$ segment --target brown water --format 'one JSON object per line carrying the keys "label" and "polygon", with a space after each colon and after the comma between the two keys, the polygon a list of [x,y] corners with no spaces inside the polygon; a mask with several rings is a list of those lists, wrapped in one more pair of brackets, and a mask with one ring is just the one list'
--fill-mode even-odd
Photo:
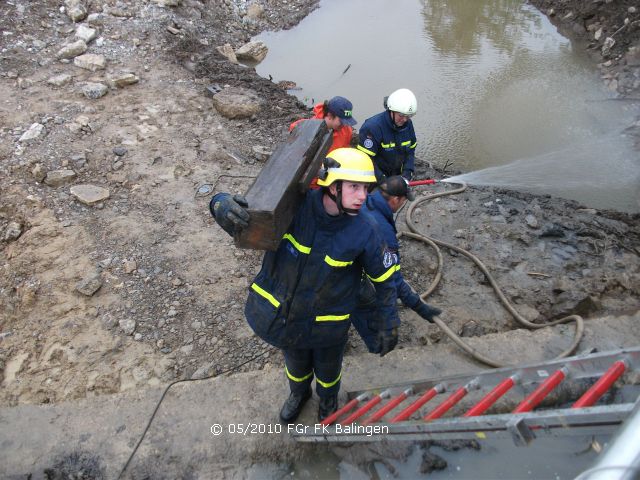
{"label": "brown water", "polygon": [[[532,166],[544,159],[546,175],[540,179],[516,179],[517,188],[573,198],[596,208],[614,208],[626,211],[640,211],[640,154],[632,149],[630,140],[619,135],[640,113],[639,103],[608,100],[615,95],[606,89],[582,47],[573,47],[539,11],[520,0],[321,0],[320,7],[292,30],[258,35],[270,47],[268,56],[256,69],[262,76],[294,81],[302,89],[290,91],[309,105],[340,94],[354,102],[354,116],[361,122],[382,110],[383,97],[400,87],[412,89],[418,98],[419,112],[414,121],[419,143],[416,156],[440,166],[453,162],[453,169],[469,172],[516,162]],[[499,170],[491,178],[484,177],[485,184],[505,183]],[[593,165],[601,167],[588,177]],[[556,172],[548,167],[563,166]],[[589,183],[598,182],[596,191]],[[589,148],[595,140],[598,148]]]}

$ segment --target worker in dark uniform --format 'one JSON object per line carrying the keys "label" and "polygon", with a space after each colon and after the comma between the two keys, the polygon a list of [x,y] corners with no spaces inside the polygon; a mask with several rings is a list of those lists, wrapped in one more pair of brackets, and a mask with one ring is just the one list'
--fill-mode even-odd
{"label": "worker in dark uniform", "polygon": [[[363,210],[372,215],[378,224],[380,233],[387,247],[385,265],[390,265],[393,272],[391,279],[397,291],[397,296],[403,303],[429,322],[433,323],[433,318],[441,313],[440,309],[432,307],[425,303],[404,279],[400,270],[400,256],[396,225],[394,219],[394,214],[400,210],[407,200],[413,200],[413,195],[406,180],[400,176],[392,176],[386,178],[375,192],[370,195]],[[380,321],[377,317],[378,313],[376,291],[368,280],[364,279],[359,298],[358,307],[352,315],[352,322],[367,346],[370,352],[378,353],[379,344],[377,338],[378,330],[376,324]]]}
{"label": "worker in dark uniform", "polygon": [[384,111],[366,120],[360,129],[358,149],[368,154],[373,160],[377,178],[379,182],[385,177],[396,175],[401,175],[408,180],[412,179],[415,168],[415,151],[417,144],[416,136],[411,119],[417,112],[417,101],[415,96],[409,89],[400,89],[395,91],[386,99]]}
{"label": "worker in dark uniform", "polygon": [[[366,201],[369,186],[376,182],[371,158],[354,148],[339,148],[327,155],[318,182],[322,189],[308,192],[276,251],[266,251],[261,269],[251,285],[245,309],[245,315],[254,332],[265,341],[283,350],[285,359],[285,369],[291,392],[280,412],[280,420],[285,423],[293,423],[311,394],[311,384],[315,376],[319,403],[318,420],[322,420],[337,409],[337,397],[340,386],[343,353],[363,273],[371,280],[377,298],[379,310],[375,349],[383,356],[396,346],[399,321],[396,308],[396,289],[390,280],[396,265],[385,265],[384,259],[389,257],[374,220],[361,210]],[[248,225],[249,216],[245,209],[248,205],[242,197],[219,193],[210,201],[210,210],[217,223],[230,234]]]}

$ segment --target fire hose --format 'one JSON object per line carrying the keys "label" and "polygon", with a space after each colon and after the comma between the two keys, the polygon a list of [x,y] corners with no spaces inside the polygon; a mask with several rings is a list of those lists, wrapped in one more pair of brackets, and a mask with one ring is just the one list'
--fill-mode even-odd
{"label": "fire hose", "polygon": [[[421,233],[414,227],[413,214],[414,210],[421,204],[441,196],[458,194],[466,190],[467,186],[465,182],[459,182],[460,187],[453,190],[439,192],[417,198],[409,207],[406,213],[406,223],[411,232],[403,231],[398,231],[398,238],[404,236],[421,241],[432,247],[436,251],[437,261],[436,273],[430,285],[420,296],[424,300],[435,290],[442,277],[443,258],[439,246],[455,251],[471,259],[485,276],[498,297],[501,303],[516,321],[520,325],[529,329],[538,329],[575,321],[575,331],[573,340],[569,347],[559,354],[554,360],[560,359],[571,355],[576,349],[581,340],[584,333],[584,320],[578,315],[572,315],[546,323],[535,323],[531,322],[519,314],[503,293],[497,283],[484,264],[472,253],[457,246],[433,238]],[[438,317],[434,317],[434,323],[458,346],[478,361],[493,367],[503,367],[508,365],[490,358],[479,352],[465,342]],[[432,179],[416,180],[409,182],[409,186],[426,185],[432,185],[440,181]]]}

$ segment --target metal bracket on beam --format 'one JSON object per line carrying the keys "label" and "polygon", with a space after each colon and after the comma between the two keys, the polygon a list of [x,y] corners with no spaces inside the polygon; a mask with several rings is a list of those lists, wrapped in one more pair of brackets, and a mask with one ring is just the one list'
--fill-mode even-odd
{"label": "metal bracket on beam", "polygon": [[506,426],[508,430],[511,434],[515,445],[518,446],[527,446],[536,438],[535,434],[525,423],[524,419],[520,418],[515,418],[507,422]]}

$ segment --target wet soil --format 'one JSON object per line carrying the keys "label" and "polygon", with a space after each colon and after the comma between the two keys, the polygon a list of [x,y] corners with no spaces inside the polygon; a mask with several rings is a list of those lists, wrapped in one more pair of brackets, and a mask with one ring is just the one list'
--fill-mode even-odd
{"label": "wet soil", "polygon": [[[59,49],[73,39],[76,27],[58,1],[31,2],[16,0],[0,4],[0,246],[2,250],[0,277],[0,406],[50,403],[166,384],[174,380],[215,374],[239,366],[266,348],[247,326],[242,314],[247,286],[259,268],[262,252],[238,249],[210,217],[207,206],[211,190],[244,193],[264,163],[263,150],[271,151],[284,136],[289,122],[308,114],[297,100],[250,68],[231,63],[214,48],[229,42],[236,49],[260,30],[292,27],[317,6],[317,1],[303,0],[248,2],[241,0],[186,0],[169,7],[162,2],[89,1],[85,4],[98,37],[89,44],[88,52],[105,56],[107,69],[90,71],[56,57]],[[634,313],[640,308],[640,216],[590,209],[562,199],[487,188],[470,188],[461,194],[439,198],[417,208],[411,221],[424,233],[473,251],[485,263],[518,311],[531,321],[542,322],[577,312],[587,318]],[[461,255],[445,251],[443,280],[428,301],[444,310],[443,318],[464,338],[519,328],[496,300],[484,275]],[[599,60],[623,95],[638,96],[633,63],[628,49],[638,45],[637,13],[629,14],[629,26],[621,29],[633,1],[589,2],[599,9],[587,12],[581,2],[533,1],[543,11],[553,8],[556,20],[573,4],[578,19],[596,18],[617,40],[610,54]],[[261,99],[261,109],[248,119],[227,119],[215,110],[206,88],[247,87]],[[414,241],[403,239],[404,277],[420,292],[435,275],[435,252]],[[449,342],[438,330],[403,308],[400,348]],[[77,200],[70,188],[83,183],[108,189],[109,197],[90,206]],[[281,354],[274,352],[236,368],[244,372],[281,367]],[[81,92],[88,82],[109,84],[108,94],[94,100]],[[117,89],[108,80],[123,73],[134,73],[140,82]],[[365,354],[363,343],[353,335],[346,355]],[[34,123],[44,126],[36,139],[19,140]],[[420,175],[442,175],[420,164]],[[250,3],[261,4],[262,12],[249,15]],[[60,179],[58,171],[72,171],[73,177]],[[638,134],[639,125],[630,127],[630,134]]]}

